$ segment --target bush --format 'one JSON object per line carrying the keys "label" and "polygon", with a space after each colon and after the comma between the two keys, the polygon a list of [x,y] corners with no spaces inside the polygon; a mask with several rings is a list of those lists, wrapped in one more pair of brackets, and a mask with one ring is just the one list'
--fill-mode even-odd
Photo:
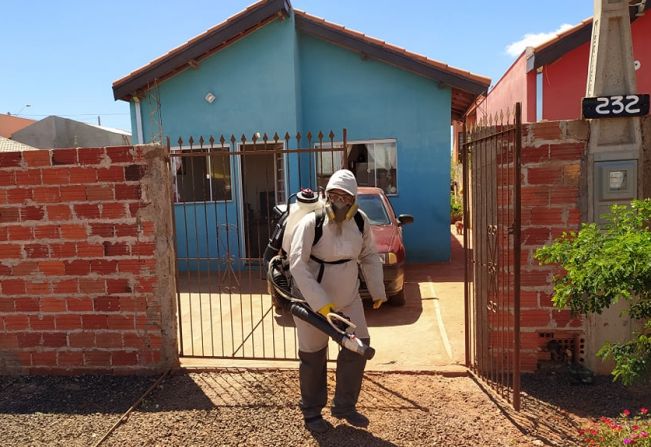
{"label": "bush", "polygon": [[651,446],[651,419],[646,408],[642,408],[637,414],[632,416],[630,410],[624,410],[619,417],[614,419],[603,417],[597,422],[579,431],[583,443],[587,446],[596,446],[603,447],[629,445],[634,446]]}
{"label": "bush", "polygon": [[459,201],[453,193],[451,193],[450,198],[450,209],[451,223],[454,223],[459,220],[463,219],[463,207],[462,202]]}
{"label": "bush", "polygon": [[629,316],[640,323],[640,330],[624,343],[608,343],[601,347],[597,355],[603,358],[612,358],[616,364],[613,370],[614,379],[628,385],[648,374],[651,361],[651,199],[633,201],[629,206],[613,206],[606,218],[606,224],[600,229],[595,223],[583,224],[578,233],[565,233],[550,245],[537,249],[535,257],[543,264],[560,264],[565,273],[554,277],[554,306],[558,308],[569,308],[575,313],[599,313],[621,299],[630,301]]}

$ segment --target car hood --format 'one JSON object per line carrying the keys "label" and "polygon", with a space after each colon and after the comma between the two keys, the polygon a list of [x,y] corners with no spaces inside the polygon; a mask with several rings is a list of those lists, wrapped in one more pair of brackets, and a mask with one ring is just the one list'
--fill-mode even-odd
{"label": "car hood", "polygon": [[380,253],[391,251],[395,239],[397,235],[398,229],[396,226],[390,225],[373,225],[372,228],[373,233],[377,250]]}

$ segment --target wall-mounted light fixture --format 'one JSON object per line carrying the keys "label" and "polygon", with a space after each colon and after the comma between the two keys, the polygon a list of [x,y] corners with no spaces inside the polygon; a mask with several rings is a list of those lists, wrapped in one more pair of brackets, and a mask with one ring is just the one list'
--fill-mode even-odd
{"label": "wall-mounted light fixture", "polygon": [[204,96],[205,101],[211,104],[215,101],[216,97],[213,93],[209,92]]}

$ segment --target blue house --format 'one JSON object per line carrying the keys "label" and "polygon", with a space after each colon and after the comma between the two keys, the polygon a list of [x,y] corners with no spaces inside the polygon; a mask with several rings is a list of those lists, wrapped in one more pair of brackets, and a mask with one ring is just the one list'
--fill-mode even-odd
{"label": "blue house", "polygon": [[[404,235],[409,261],[419,262],[448,260],[450,255],[449,222],[451,121],[461,119],[476,97],[488,89],[490,80],[413,53],[292,8],[289,0],[263,0],[112,84],[115,98],[130,102],[133,140],[138,143],[169,141],[187,155],[192,153],[188,139],[192,135],[195,149],[200,136],[217,138],[213,145],[232,154],[172,158],[177,180],[175,187],[178,201],[175,207],[178,240],[184,241],[184,257],[197,259],[254,257],[266,243],[268,233],[255,228],[256,217],[268,213],[269,206],[302,187],[317,187],[334,167],[347,166],[355,171],[360,185],[377,186],[385,191],[396,212],[415,215],[415,223],[407,228]],[[283,136],[303,135],[299,147],[307,147],[306,134],[314,133],[308,147],[318,147],[316,132],[335,132],[333,138],[324,137],[324,142],[343,147],[342,129],[347,129],[347,150],[328,154],[329,162],[317,153],[292,152]],[[238,157],[244,151],[256,149],[266,134],[269,145],[281,149],[277,156]],[[191,170],[198,174],[197,181],[186,181]],[[225,145],[219,142],[220,134],[226,137]],[[281,137],[276,143],[272,137],[276,133]]]}

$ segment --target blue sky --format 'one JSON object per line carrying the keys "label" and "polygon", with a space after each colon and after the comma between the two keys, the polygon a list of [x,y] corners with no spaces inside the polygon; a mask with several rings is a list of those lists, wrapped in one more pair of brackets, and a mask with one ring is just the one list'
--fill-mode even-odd
{"label": "blue sky", "polygon": [[[128,103],[113,100],[111,85],[116,80],[248,6],[254,0],[110,0],[40,0],[2,0],[1,52],[3,61],[0,73],[0,113],[10,113],[37,119],[50,115],[64,116],[81,121],[96,123],[99,114],[102,125],[130,130]],[[502,0],[491,2],[476,0],[456,1],[426,0],[291,0],[294,7],[451,65],[490,77],[495,83],[516,57],[508,52],[518,53],[523,41],[536,39],[536,35],[557,32],[564,25],[573,25],[592,15],[593,0],[548,0],[541,2]]]}

